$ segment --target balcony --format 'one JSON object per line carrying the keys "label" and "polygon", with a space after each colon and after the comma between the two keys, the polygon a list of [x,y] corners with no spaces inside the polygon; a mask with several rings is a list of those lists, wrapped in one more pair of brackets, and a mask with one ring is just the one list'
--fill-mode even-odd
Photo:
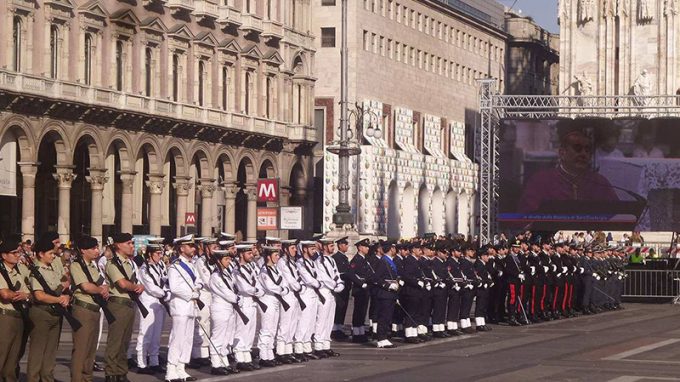
{"label": "balcony", "polygon": [[[254,139],[249,139],[249,145],[269,145],[287,140],[300,144],[315,144],[315,129],[310,126],[290,125],[285,122],[232,112],[135,94],[121,92],[110,89],[90,86],[81,83],[55,80],[0,69],[0,110],[11,107],[15,112],[43,115],[66,120],[80,120],[97,125],[106,126],[113,125],[123,129],[142,130],[154,134],[179,136],[185,134],[190,137],[205,129],[222,132],[217,135],[223,137],[218,142],[236,144],[243,141],[243,137],[252,135]],[[178,125],[184,126],[181,131],[172,128]]]}
{"label": "balcony", "polygon": [[214,20],[218,19],[219,13],[217,4],[210,2],[206,0],[194,0],[195,8],[193,14],[200,19],[210,19]]}
{"label": "balcony", "polygon": [[228,6],[218,6],[218,15],[217,23],[223,26],[234,26],[238,27],[242,25],[241,16],[240,12]]}
{"label": "balcony", "polygon": [[262,23],[263,29],[262,36],[267,39],[272,40],[280,40],[284,37],[283,27],[282,23],[276,21],[268,20],[264,20]]}
{"label": "balcony", "polygon": [[247,33],[251,33],[260,34],[263,32],[263,25],[261,18],[253,14],[242,14],[241,16],[242,24],[240,28]]}
{"label": "balcony", "polygon": [[184,11],[191,12],[195,10],[194,0],[167,0],[166,6],[174,11]]}

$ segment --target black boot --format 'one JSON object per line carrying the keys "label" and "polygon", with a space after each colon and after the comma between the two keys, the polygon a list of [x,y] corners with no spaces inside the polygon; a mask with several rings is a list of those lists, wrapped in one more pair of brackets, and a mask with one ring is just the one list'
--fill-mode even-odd
{"label": "black boot", "polygon": [[212,367],[214,368],[211,368],[211,375],[228,375],[229,373],[229,372],[226,368],[222,367],[216,368]]}

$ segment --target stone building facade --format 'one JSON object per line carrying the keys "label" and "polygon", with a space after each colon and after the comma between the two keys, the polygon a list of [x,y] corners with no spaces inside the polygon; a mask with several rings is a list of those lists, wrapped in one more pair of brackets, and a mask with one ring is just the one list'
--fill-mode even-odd
{"label": "stone building facade", "polygon": [[680,3],[676,0],[559,0],[559,13],[561,43],[560,90],[571,95],[626,95],[643,93],[673,95],[680,90],[680,39],[678,35],[680,28]]}
{"label": "stone building facade", "polygon": [[137,0],[9,0],[0,10],[0,164],[11,180],[2,191],[0,229],[3,234],[21,232],[26,240],[49,229],[58,231],[63,240],[84,232],[100,238],[113,231],[172,236],[182,233],[193,212],[201,236],[224,230],[250,238],[257,236],[255,183],[258,178],[280,178],[282,204],[305,205],[310,190],[311,148],[316,140],[312,124],[315,80],[311,4],[303,0]]}
{"label": "stone building facade", "polygon": [[[505,35],[502,31],[503,7],[494,1],[481,1],[485,8],[475,7],[476,2],[421,0],[361,0],[349,2],[348,46],[349,50],[349,101],[353,105],[357,103],[367,112],[349,121],[352,125],[363,121],[364,130],[360,140],[362,153],[351,160],[351,204],[356,215],[359,233],[392,237],[410,237],[427,232],[473,234],[476,226],[478,167],[473,161],[474,131],[478,126],[478,87],[475,80],[481,78],[496,78],[503,89],[504,75]],[[339,61],[341,8],[339,0],[322,0],[315,2],[313,33],[321,37],[316,42],[316,67],[318,75],[315,99],[315,123],[326,144],[338,138],[340,85]],[[319,148],[316,153],[319,159],[315,167],[316,184],[324,184],[323,215],[317,218],[324,230],[330,228],[337,199],[337,157]],[[369,124],[383,133],[379,139],[367,134]]]}
{"label": "stone building facade", "polygon": [[505,13],[505,30],[508,35],[506,63],[506,81],[505,94],[516,95],[558,95],[559,71],[559,36],[551,33],[540,27],[529,17],[522,16],[511,10]]}

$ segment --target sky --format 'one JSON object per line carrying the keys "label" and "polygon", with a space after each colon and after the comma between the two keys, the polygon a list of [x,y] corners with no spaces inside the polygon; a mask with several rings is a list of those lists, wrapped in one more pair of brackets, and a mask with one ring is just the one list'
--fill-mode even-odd
{"label": "sky", "polygon": [[522,10],[521,15],[530,16],[542,27],[552,33],[559,33],[559,27],[557,23],[557,4],[558,0],[517,0],[515,4],[514,0],[497,0],[502,4],[509,7],[514,4],[513,10],[517,11]]}

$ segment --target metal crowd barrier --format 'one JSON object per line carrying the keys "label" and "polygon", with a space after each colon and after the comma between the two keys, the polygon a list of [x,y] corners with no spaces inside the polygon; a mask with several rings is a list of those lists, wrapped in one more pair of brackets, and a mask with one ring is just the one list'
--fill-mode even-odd
{"label": "metal crowd barrier", "polygon": [[661,270],[639,269],[626,269],[627,278],[625,279],[623,297],[652,298],[676,298],[680,292],[680,270]]}

